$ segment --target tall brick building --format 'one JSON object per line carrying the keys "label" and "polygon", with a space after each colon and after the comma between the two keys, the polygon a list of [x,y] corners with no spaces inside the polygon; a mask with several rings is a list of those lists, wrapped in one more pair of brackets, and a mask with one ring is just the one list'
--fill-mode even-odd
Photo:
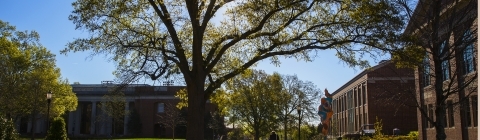
{"label": "tall brick building", "polygon": [[392,135],[394,128],[400,129],[400,134],[406,134],[417,129],[416,108],[406,106],[406,103],[411,103],[415,100],[414,89],[414,73],[412,69],[397,69],[391,61],[383,61],[371,68],[365,70],[346,83],[340,88],[333,92],[333,106],[334,114],[332,118],[333,124],[332,128],[337,130],[332,130],[331,134],[335,136],[340,136],[357,133],[360,129],[361,125],[366,124],[374,124],[377,117],[382,120],[383,125],[383,129],[382,133],[388,135]]}
{"label": "tall brick building", "polygon": [[[423,62],[415,71],[417,101],[418,100],[422,109],[418,109],[417,115],[419,132],[419,139],[436,139],[437,131],[434,126],[439,126],[443,124],[445,132],[447,139],[477,139],[478,118],[477,73],[477,27],[477,0],[420,0],[406,29],[405,34],[416,36],[419,41],[420,46],[426,50]],[[437,118],[437,114],[445,114],[444,118]],[[441,94],[436,92],[441,90]]]}

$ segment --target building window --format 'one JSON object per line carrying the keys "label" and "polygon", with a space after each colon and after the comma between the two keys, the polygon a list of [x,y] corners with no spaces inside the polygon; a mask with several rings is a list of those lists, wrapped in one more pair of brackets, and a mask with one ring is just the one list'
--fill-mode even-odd
{"label": "building window", "polygon": [[157,113],[164,113],[165,109],[165,104],[163,103],[157,103]]}
{"label": "building window", "polygon": [[447,102],[448,116],[447,114],[448,120],[448,127],[454,127],[454,115],[453,104],[451,100],[448,100]]}
{"label": "building window", "polygon": [[446,56],[448,55],[446,54],[443,55],[441,54],[444,53],[449,53],[447,52],[443,52],[444,48],[445,49],[449,49],[444,47],[448,46],[447,45],[447,41],[442,41],[444,42],[440,45],[439,52],[440,53],[442,62],[441,61],[442,73],[442,77],[443,81],[448,80],[449,80],[450,73],[449,72],[449,61],[448,57],[443,57]]}
{"label": "building window", "polygon": [[339,112],[343,112],[343,97],[342,96],[338,99],[340,100],[339,105]]}
{"label": "building window", "polygon": [[477,105],[478,105],[477,99],[477,95],[473,95],[471,96],[472,104],[472,110],[473,114],[472,118],[474,118],[473,121],[473,126],[476,127],[478,126],[478,122],[477,118],[478,114],[478,109]]}
{"label": "building window", "polygon": [[348,104],[347,109],[352,109],[353,108],[353,104],[355,103],[352,102],[353,98],[353,91],[351,90],[347,92],[347,100],[350,102],[347,102],[347,106]]}
{"label": "building window", "polygon": [[470,127],[472,126],[472,121],[471,116],[472,114],[470,108],[470,102],[469,98],[465,98],[467,99],[464,101],[465,106],[466,116],[467,126]]}
{"label": "building window", "polygon": [[469,30],[470,29],[466,30],[462,38],[463,42],[466,43],[465,47],[463,51],[463,64],[464,74],[467,74],[473,72],[475,68],[474,65],[474,54],[473,49],[474,45],[475,44],[471,43],[473,38],[471,31]]}
{"label": "building window", "polygon": [[473,48],[473,44],[471,44],[467,46],[466,47],[464,51],[463,58],[464,56],[464,70],[465,72],[463,73],[467,74],[473,72],[475,67],[474,68]]}
{"label": "building window", "polygon": [[363,120],[363,114],[359,114],[359,118],[360,116],[359,121],[360,126],[361,125],[365,124]]}
{"label": "building window", "polygon": [[429,86],[431,84],[430,81],[431,83],[430,76],[430,61],[428,53],[427,52],[423,60],[423,78],[422,76],[423,83],[423,87]]}
{"label": "building window", "polygon": [[92,103],[90,102],[80,102],[79,106],[81,107],[81,111],[80,128],[80,133],[83,134],[90,134],[91,122],[93,119],[91,118],[92,110]]}
{"label": "building window", "polygon": [[362,103],[365,104],[367,103],[366,98],[366,86],[364,85],[362,85]]}
{"label": "building window", "polygon": [[358,114],[356,115],[355,116],[354,129],[355,133],[357,131],[359,124],[359,118]]}
{"label": "building window", "polygon": [[[434,109],[432,104],[429,104],[427,108],[428,108],[428,117],[432,119],[434,118],[434,113],[433,115]],[[433,123],[428,122],[430,123],[428,123],[428,128],[433,128],[434,127]]]}
{"label": "building window", "polygon": [[367,113],[365,113],[364,116],[364,124],[368,124],[369,122],[367,120],[367,116],[368,118]]}
{"label": "building window", "polygon": [[357,90],[355,89],[353,89],[353,95],[354,107],[357,107],[358,104],[357,99]]}
{"label": "building window", "polygon": [[357,106],[361,106],[361,93],[359,87],[356,89],[357,93],[356,95],[358,96],[356,96],[357,102]]}

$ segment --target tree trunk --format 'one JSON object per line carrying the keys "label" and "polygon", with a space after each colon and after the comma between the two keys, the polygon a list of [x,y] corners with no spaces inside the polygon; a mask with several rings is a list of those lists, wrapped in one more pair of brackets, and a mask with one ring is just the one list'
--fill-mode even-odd
{"label": "tree trunk", "polygon": [[435,112],[435,125],[434,125],[436,133],[436,139],[439,140],[445,140],[447,136],[446,137],[444,125],[445,123],[446,109],[445,98],[443,90],[443,84],[444,80],[442,77],[443,73],[442,72],[442,68],[441,63],[442,61],[437,58],[434,58],[435,74],[438,77],[435,77],[435,86],[434,84],[435,90],[435,103],[436,107]]}
{"label": "tree trunk", "polygon": [[[458,93],[458,99],[460,103],[460,118],[461,125],[460,125],[462,137],[460,138],[463,140],[468,140],[468,133],[466,117],[467,115],[465,109],[467,105],[468,107],[468,101],[467,104],[466,104],[462,102],[466,97],[465,96],[465,88],[467,87],[460,87]],[[459,59],[455,59],[456,64],[462,64],[459,66],[455,67],[455,71],[457,72],[461,72],[465,71],[463,63],[463,61]],[[458,83],[464,83],[465,81],[465,76],[461,74],[456,74],[457,82]],[[458,58],[463,58],[463,53],[455,53],[455,57]],[[462,52],[465,50],[456,48],[456,51],[458,52]]]}
{"label": "tree trunk", "polygon": [[445,130],[445,125],[444,127],[445,121],[445,116],[446,112],[444,107],[437,107],[436,111],[435,109],[436,115],[436,122],[435,129],[437,134],[436,135],[436,139],[439,140],[445,140],[447,136],[446,137]]}
{"label": "tree trunk", "polygon": [[[284,119],[284,139],[287,140],[287,130],[288,126],[287,121],[288,120]],[[285,116],[286,116],[286,115],[285,114]]]}
{"label": "tree trunk", "polygon": [[257,126],[257,127],[253,129],[255,129],[255,133],[254,140],[259,140],[260,135],[259,132],[259,127]]}
{"label": "tree trunk", "polygon": [[[446,107],[445,101],[447,97],[443,94],[445,94],[443,90],[444,88],[443,83],[445,79],[443,77],[442,63],[443,61],[440,56],[440,47],[437,47],[442,43],[437,43],[436,39],[432,39],[435,43],[434,42],[435,49],[432,50],[432,55],[435,57],[433,58],[434,66],[435,82],[433,86],[434,86],[435,96],[435,123],[434,125],[436,133],[436,139],[439,140],[445,140],[446,138],[445,130],[444,126],[445,122],[446,111],[445,107]],[[439,25],[435,25],[438,22],[433,22],[434,24],[434,27]],[[435,32],[436,35],[439,32]],[[437,19],[440,17],[436,17]],[[437,8],[439,7],[434,7]]]}
{"label": "tree trunk", "polygon": [[205,105],[204,90],[203,83],[197,83],[193,84],[187,84],[188,102],[188,108],[187,113],[188,111],[187,122],[187,140],[191,140],[204,139],[204,117]]}
{"label": "tree trunk", "polygon": [[116,123],[114,117],[112,122],[113,124],[113,136],[117,135],[116,134]]}

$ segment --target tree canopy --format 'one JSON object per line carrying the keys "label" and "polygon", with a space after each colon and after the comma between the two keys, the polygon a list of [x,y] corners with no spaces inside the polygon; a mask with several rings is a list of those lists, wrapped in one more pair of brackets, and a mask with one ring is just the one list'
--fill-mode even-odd
{"label": "tree canopy", "polygon": [[[257,139],[272,131],[280,130],[280,126],[283,126],[284,134],[288,134],[289,129],[287,126],[298,120],[318,119],[316,105],[318,105],[320,90],[310,82],[299,80],[296,75],[282,75],[275,73],[270,75],[260,70],[251,70],[249,69],[242,74],[226,82],[225,90],[224,97],[221,101],[216,95],[213,100],[218,102],[219,106],[228,109],[227,113],[230,123],[239,124],[245,127],[245,129]],[[298,114],[297,109],[301,109],[301,115]],[[287,135],[284,135],[286,140]]]}
{"label": "tree canopy", "polygon": [[131,0],[121,1],[99,0],[77,0],[72,5],[74,9],[68,18],[75,24],[77,29],[85,30],[91,33],[89,37],[76,39],[68,44],[62,53],[90,50],[95,55],[105,55],[116,64],[117,68],[115,72],[118,78],[128,83],[142,78],[157,80],[174,75],[181,75],[187,87],[189,110],[187,139],[193,139],[203,137],[203,115],[205,108],[205,103],[223,83],[264,59],[269,59],[275,64],[279,64],[278,58],[282,56],[312,61],[317,55],[317,50],[335,49],[339,58],[351,66],[365,66],[369,64],[360,57],[370,54],[375,54],[374,50],[389,47],[383,44],[395,37],[403,24],[403,18],[393,2],[386,0],[371,1],[367,0],[324,1],[318,0],[249,0],[245,1],[223,0],[189,0],[185,1],[169,0]]}
{"label": "tree canopy", "polygon": [[122,92],[115,89],[109,89],[109,90],[108,94],[105,94],[102,98],[103,101],[101,102],[100,107],[105,114],[103,116],[99,116],[99,121],[103,121],[103,123],[110,121],[110,119],[113,119],[112,124],[113,122],[113,135],[116,135],[116,130],[118,130],[123,122],[124,122],[124,117],[128,116],[130,115],[130,111],[125,108],[127,104],[125,94]]}
{"label": "tree canopy", "polygon": [[39,34],[34,31],[16,31],[15,27],[10,25],[6,22],[0,21],[0,53],[0,70],[2,74],[0,76],[0,101],[0,112],[5,112],[5,116],[12,118],[25,117],[29,115],[47,114],[47,102],[46,96],[47,92],[52,92],[53,94],[50,112],[50,117],[56,117],[62,115],[67,111],[71,111],[75,109],[77,105],[77,99],[71,88],[67,80],[61,80],[60,71],[55,64],[55,55],[42,46],[39,41]]}
{"label": "tree canopy", "polygon": [[227,82],[227,88],[233,92],[229,96],[229,102],[226,104],[232,117],[238,119],[237,123],[242,124],[246,127],[248,132],[253,135],[255,140],[257,140],[262,136],[276,129],[277,125],[280,121],[279,117],[283,105],[282,100],[286,95],[283,91],[282,80],[279,74],[269,75],[262,71],[250,71],[235,78],[230,81],[232,82]]}

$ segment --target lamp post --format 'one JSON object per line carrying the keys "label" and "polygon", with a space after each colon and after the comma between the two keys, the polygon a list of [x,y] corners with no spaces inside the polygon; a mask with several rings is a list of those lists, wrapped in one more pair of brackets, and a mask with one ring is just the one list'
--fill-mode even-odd
{"label": "lamp post", "polygon": [[298,139],[300,140],[301,138],[300,131],[301,133],[300,129],[301,123],[301,117],[300,119],[301,115],[301,109],[300,105],[298,106],[297,107],[297,112],[299,116],[299,120],[298,131]]}
{"label": "lamp post", "polygon": [[52,92],[50,90],[47,94],[47,102],[48,106],[47,111],[47,132],[49,128],[49,122],[50,124],[49,119],[49,113],[51,100],[52,96]]}

